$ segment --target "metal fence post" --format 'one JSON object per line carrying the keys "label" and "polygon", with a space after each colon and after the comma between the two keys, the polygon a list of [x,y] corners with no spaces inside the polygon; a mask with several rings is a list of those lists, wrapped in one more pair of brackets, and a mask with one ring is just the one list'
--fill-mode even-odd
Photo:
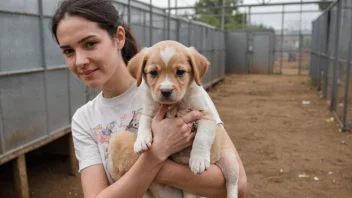
{"label": "metal fence post", "polygon": [[[349,83],[350,79],[351,61],[352,45],[352,41],[351,36],[349,42],[348,56],[346,66],[347,64],[346,80],[345,84],[345,88],[344,92],[345,92],[344,98],[344,102],[343,119],[343,125],[342,129],[344,130],[348,127],[346,127],[347,123],[347,109],[348,105],[349,91]],[[352,32],[352,25],[350,28],[350,32]]]}
{"label": "metal fence post", "polygon": [[[326,43],[324,51],[324,59],[327,61],[323,61],[324,65],[324,79],[323,96],[326,100],[327,99],[327,95],[328,77],[328,68],[330,63],[330,59],[328,55],[329,42],[330,32],[329,34],[330,24],[331,26],[330,22],[329,25],[326,20],[325,25],[325,30],[321,30],[327,32],[326,39],[323,41]],[[328,16],[324,18],[326,19]]]}
{"label": "metal fence post", "polygon": [[341,13],[341,0],[337,0],[337,10],[336,27],[335,44],[334,58],[333,75],[333,79],[331,101],[330,110],[332,111],[336,111],[336,98],[337,80],[337,72],[339,61],[339,53],[338,48],[339,50],[340,31]]}
{"label": "metal fence post", "polygon": [[39,9],[40,33],[40,38],[41,58],[41,62],[42,66],[44,69],[44,84],[45,110],[46,129],[46,133],[49,134],[50,134],[49,127],[49,122],[50,118],[48,100],[48,90],[47,86],[48,82],[47,72],[46,53],[44,39],[44,25],[43,6],[43,0],[39,0],[38,3]]}
{"label": "metal fence post", "polygon": [[249,6],[248,19],[248,25],[251,25],[251,6]]}
{"label": "metal fence post", "polygon": [[177,19],[176,22],[176,41],[180,42],[180,35],[181,27],[181,23],[180,19]]}
{"label": "metal fence post", "polygon": [[[302,29],[301,24],[302,26],[302,4],[300,4],[300,13],[299,28],[299,60],[298,71],[298,75],[301,75],[302,59],[302,52],[303,42]],[[302,3],[302,0],[301,1]]]}
{"label": "metal fence post", "polygon": [[[147,24],[146,19],[147,21],[146,16],[147,18],[146,13],[144,10],[143,15],[143,26],[145,30],[146,33],[147,31],[146,32],[147,29]],[[144,42],[144,47],[146,47],[148,45],[147,40],[147,34],[143,34]]]}
{"label": "metal fence post", "polygon": [[[212,38],[213,38],[215,39],[211,39],[212,52],[212,59],[213,63],[215,59],[214,57],[218,56],[217,55],[215,48],[215,42],[214,42],[216,39],[216,30],[214,30],[212,34]],[[209,76],[210,81],[210,85],[209,87],[213,86],[212,85],[212,80],[213,72],[211,71],[213,71],[210,67],[210,78]],[[213,67],[216,64],[218,63],[214,63]]]}
{"label": "metal fence post", "polygon": [[320,19],[319,17],[316,21],[316,27],[315,34],[317,34],[317,36],[315,40],[315,47],[314,51],[315,51],[314,59],[314,63],[316,66],[316,78],[317,80],[316,85],[320,90],[321,84],[321,65],[320,67],[321,57],[320,52],[321,46],[321,42],[319,42],[321,39],[322,34],[321,33],[319,30],[320,28]]}
{"label": "metal fence post", "polygon": [[222,5],[221,20],[221,30],[224,30],[225,16],[225,11],[224,8],[225,10],[224,4],[225,6],[225,2],[224,1],[226,0],[222,0]]}
{"label": "metal fence post", "polygon": [[189,19],[188,24],[188,45],[191,46],[191,22]]}
{"label": "metal fence post", "polygon": [[149,13],[150,11],[149,15],[150,13],[150,25],[149,34],[150,32],[149,37],[149,46],[152,46],[153,42],[153,33],[152,28],[153,30],[153,24],[152,11],[153,7],[152,9],[152,0],[150,0],[150,8]]}
{"label": "metal fence post", "polygon": [[246,26],[246,22],[247,24],[246,19],[246,9],[245,9],[243,14],[242,15],[242,29],[244,30]]}
{"label": "metal fence post", "polygon": [[171,2],[170,1],[172,0],[168,0],[168,15],[167,30],[167,39],[170,39],[170,14],[171,10],[170,8],[171,4],[170,6]]}
{"label": "metal fence post", "polygon": [[282,16],[281,31],[281,37],[280,52],[280,74],[282,74],[283,60],[283,50],[284,34],[284,19],[285,11],[284,13],[285,7],[283,4],[282,9]]}
{"label": "metal fence post", "polygon": [[131,27],[131,0],[128,0],[128,23]]}
{"label": "metal fence post", "polygon": [[[5,140],[4,134],[5,128],[4,123],[4,119],[2,115],[3,115],[2,105],[0,102],[0,118],[1,118],[0,122],[2,123],[2,127],[0,129],[0,146],[1,144],[0,150],[0,154],[2,154],[6,151]],[[1,97],[1,93],[0,91],[0,95]]]}

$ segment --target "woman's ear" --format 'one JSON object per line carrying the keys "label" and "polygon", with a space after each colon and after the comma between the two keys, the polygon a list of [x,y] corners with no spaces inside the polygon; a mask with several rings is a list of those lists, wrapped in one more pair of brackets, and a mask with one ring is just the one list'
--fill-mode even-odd
{"label": "woman's ear", "polygon": [[124,27],[120,26],[118,26],[116,33],[116,43],[119,50],[120,48],[120,50],[124,47],[126,38],[125,34],[125,30]]}
{"label": "woman's ear", "polygon": [[128,62],[127,67],[128,70],[132,77],[136,79],[137,81],[137,87],[141,84],[142,80],[143,71],[146,64],[148,58],[147,54],[148,48],[144,48],[138,53]]}

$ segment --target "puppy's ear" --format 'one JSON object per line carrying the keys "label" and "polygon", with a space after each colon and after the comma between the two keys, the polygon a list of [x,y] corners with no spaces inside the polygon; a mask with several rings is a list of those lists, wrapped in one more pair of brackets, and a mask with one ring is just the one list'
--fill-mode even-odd
{"label": "puppy's ear", "polygon": [[201,79],[206,73],[210,64],[208,60],[193,47],[189,47],[188,49],[189,55],[189,60],[192,67],[194,79],[198,86],[199,85],[200,87],[201,83]]}
{"label": "puppy's ear", "polygon": [[129,72],[132,76],[134,78],[137,80],[137,87],[141,84],[142,80],[142,76],[145,64],[146,64],[147,58],[147,54],[148,48],[143,48],[140,52],[133,57],[128,63],[127,68]]}

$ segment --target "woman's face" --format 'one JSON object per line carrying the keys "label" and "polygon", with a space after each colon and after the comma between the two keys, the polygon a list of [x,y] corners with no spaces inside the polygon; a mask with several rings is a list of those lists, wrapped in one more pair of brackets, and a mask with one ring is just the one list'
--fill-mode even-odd
{"label": "woman's face", "polygon": [[66,63],[72,73],[73,73],[89,87],[102,87],[114,74],[122,58],[119,49],[122,49],[124,42],[124,36],[120,39],[118,35],[124,35],[124,29],[119,27],[117,32],[117,36],[112,39],[106,30],[100,28],[96,23],[77,16],[65,16],[59,23],[57,27],[57,38],[61,49],[64,55]]}

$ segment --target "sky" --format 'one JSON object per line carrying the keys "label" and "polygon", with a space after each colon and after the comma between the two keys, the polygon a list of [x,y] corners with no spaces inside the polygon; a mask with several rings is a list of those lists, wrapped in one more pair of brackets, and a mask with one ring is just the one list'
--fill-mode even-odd
{"label": "sky", "polygon": [[[261,24],[275,28],[277,30],[281,30],[282,19],[281,14],[262,14],[258,15],[251,15],[251,24]],[[294,14],[288,13],[285,14],[284,25],[285,29],[299,29],[299,23],[300,19],[299,14]],[[313,20],[317,18],[320,14],[320,12],[316,12],[312,13],[302,13],[302,21],[301,25],[302,29],[307,31],[311,31],[311,24]],[[282,12],[282,6],[270,7],[264,6],[266,7],[262,7],[252,8],[251,12]],[[199,0],[177,0],[178,6],[192,6]],[[168,5],[168,0],[153,0],[153,5],[159,7],[166,8]],[[264,1],[268,3],[295,2],[299,2],[302,0],[264,0]],[[301,10],[318,10],[318,5],[303,5]],[[284,11],[300,11],[300,5],[294,6],[286,6]],[[263,0],[247,0],[243,0],[243,4],[257,4],[263,2]],[[175,0],[170,1],[173,8],[175,5]],[[244,11],[248,12],[248,9],[241,8],[240,11]],[[147,3],[151,0],[138,0]],[[305,2],[314,1],[312,0],[303,0]]]}

